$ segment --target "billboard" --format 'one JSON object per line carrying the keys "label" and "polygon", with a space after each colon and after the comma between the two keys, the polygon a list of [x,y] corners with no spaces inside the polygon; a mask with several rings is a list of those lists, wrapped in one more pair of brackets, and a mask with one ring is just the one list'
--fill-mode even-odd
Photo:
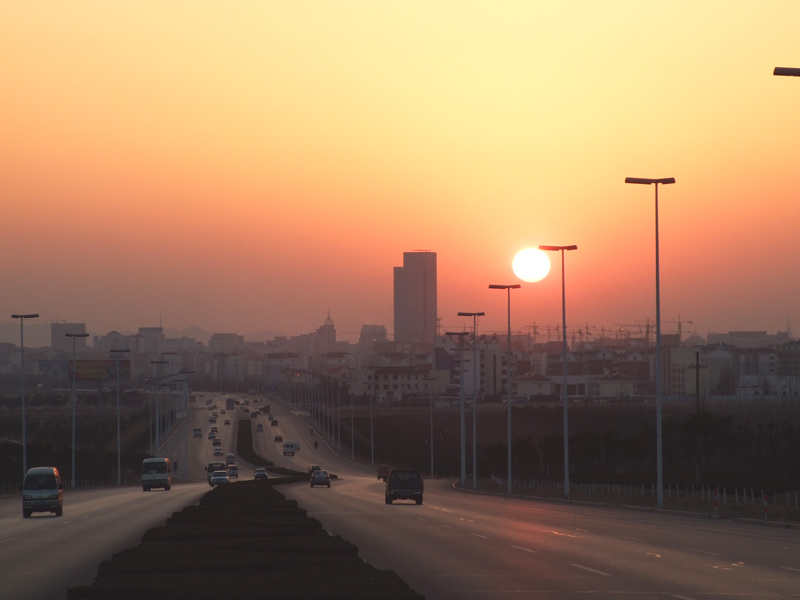
{"label": "billboard", "polygon": [[[86,381],[87,380],[104,380],[117,378],[117,363],[119,363],[119,377],[123,380],[129,379],[131,371],[130,364],[131,360],[96,359],[94,360],[76,360],[75,367],[75,374],[76,380]],[[70,377],[72,375],[70,363]]]}

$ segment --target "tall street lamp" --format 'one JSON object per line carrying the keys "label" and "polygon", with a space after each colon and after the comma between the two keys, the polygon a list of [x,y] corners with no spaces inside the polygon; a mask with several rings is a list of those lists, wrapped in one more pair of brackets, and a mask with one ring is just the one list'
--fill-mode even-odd
{"label": "tall street lamp", "polygon": [[[434,431],[433,415],[434,411],[434,397],[433,386],[431,383],[430,398],[430,478],[433,479],[434,475],[434,451],[433,447]],[[437,381],[436,378],[427,377],[422,379],[422,381],[429,382]]]}
{"label": "tall street lamp", "polygon": [[117,416],[117,460],[118,486],[121,485],[121,446],[120,423],[120,366],[121,354],[130,352],[130,349],[111,349],[110,353],[115,354],[114,359],[116,363],[117,389],[117,404],[116,408]]}
{"label": "tall street lamp", "polygon": [[787,76],[800,77],[800,68],[782,67],[775,67],[773,73],[774,76]]}
{"label": "tall street lamp", "polygon": [[511,289],[518,289],[522,286],[520,284],[506,285],[497,285],[491,284],[488,289],[502,289],[507,290],[508,300],[508,344],[507,367],[507,407],[508,411],[507,424],[508,453],[507,478],[507,491],[509,495],[512,493],[512,451],[511,447],[512,443],[511,420],[511,391],[512,387],[511,380],[511,329],[510,306],[510,293]]}
{"label": "tall street lamp", "polygon": [[473,317],[473,413],[473,444],[472,471],[473,489],[477,489],[477,410],[478,372],[479,368],[478,355],[477,332],[477,316],[485,316],[485,312],[458,312],[458,316],[462,316]]}
{"label": "tall street lamp", "polygon": [[569,448],[568,417],[568,374],[567,351],[567,334],[565,300],[565,272],[564,251],[577,250],[577,245],[561,246],[556,246],[540,245],[538,249],[546,251],[561,251],[562,273],[562,329],[563,333],[562,354],[562,372],[563,378],[562,382],[563,412],[564,476],[564,490],[565,498],[569,499],[570,490],[569,471]]}
{"label": "tall street lamp", "polygon": [[77,402],[76,397],[76,338],[84,338],[89,337],[89,333],[65,333],[66,337],[71,337],[73,342],[72,375],[72,438],[72,458],[71,487],[74,491],[76,484],[76,406]]}
{"label": "tall street lamp", "polygon": [[156,396],[155,419],[155,456],[160,458],[160,436],[161,424],[160,401],[161,376],[162,370],[161,365],[168,364],[168,361],[164,360],[161,358],[158,360],[152,360],[151,363],[157,365],[156,384]]}
{"label": "tall street lamp", "polygon": [[655,271],[656,293],[656,365],[655,369],[656,391],[656,418],[657,450],[657,503],[659,508],[663,508],[663,466],[662,443],[662,412],[661,389],[661,338],[660,315],[660,287],[659,264],[659,236],[658,213],[658,184],[675,184],[675,177],[655,179],[626,177],[625,183],[649,185],[655,184]]}
{"label": "tall street lamp", "polygon": [[460,429],[461,443],[460,450],[461,472],[459,484],[462,488],[466,481],[466,436],[465,413],[464,373],[463,344],[464,337],[469,333],[463,330],[462,332],[446,332],[446,336],[458,336],[459,342],[459,367],[460,375],[459,379],[460,397]]}
{"label": "tall street lamp", "polygon": [[25,373],[23,324],[25,319],[32,318],[38,318],[39,314],[12,314],[10,317],[20,319],[20,341],[21,363],[21,390],[22,412],[22,445],[23,467],[23,481],[27,471],[27,454],[26,431],[26,386]]}
{"label": "tall street lamp", "polygon": [[[183,379],[177,381],[183,381],[183,398],[184,420],[183,426],[184,430],[184,469],[186,474],[185,479],[188,480],[190,476],[188,458],[188,377],[184,377]],[[196,374],[196,370],[182,370],[177,374],[187,376],[192,374]]]}

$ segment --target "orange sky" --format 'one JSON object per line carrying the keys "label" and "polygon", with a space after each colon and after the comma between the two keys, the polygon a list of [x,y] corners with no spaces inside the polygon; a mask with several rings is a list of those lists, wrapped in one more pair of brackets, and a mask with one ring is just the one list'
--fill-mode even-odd
{"label": "orange sky", "polygon": [[[329,310],[341,337],[351,339],[364,323],[382,323],[392,332],[392,267],[402,265],[402,251],[429,249],[439,253],[439,311],[444,328],[461,327],[458,311],[485,311],[483,331],[506,329],[505,296],[487,289],[489,283],[517,283],[510,266],[515,253],[528,246],[578,244],[567,257],[567,323],[607,328],[655,318],[653,187],[624,185],[625,176],[677,178],[660,193],[662,319],[692,321],[688,331],[784,330],[788,319],[800,331],[797,229],[800,222],[800,78],[772,77],[774,66],[800,66],[800,2],[787,1],[504,1],[104,2],[90,2],[4,2],[0,7],[0,244],[3,260],[0,323],[16,312],[39,312],[42,321],[80,321],[97,333],[156,325],[248,333],[268,328],[294,335],[318,328]],[[512,298],[512,329],[560,323],[560,264],[554,264],[548,279],[523,286]]]}

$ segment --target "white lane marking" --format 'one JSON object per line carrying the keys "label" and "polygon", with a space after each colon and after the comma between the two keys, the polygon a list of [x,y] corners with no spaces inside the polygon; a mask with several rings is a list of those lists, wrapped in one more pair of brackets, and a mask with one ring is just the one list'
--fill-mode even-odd
{"label": "white lane marking", "polygon": [[622,539],[625,539],[635,541],[643,541],[643,539],[633,537],[625,536],[616,536]]}
{"label": "white lane marking", "polygon": [[537,553],[535,552],[537,551],[526,548],[514,545],[511,545],[510,547],[523,551],[530,553]]}
{"label": "white lane marking", "polygon": [[446,528],[450,529],[453,529],[453,527],[446,525],[442,525],[440,526]]}
{"label": "white lane marking", "polygon": [[423,522],[427,522],[427,519],[422,518],[418,518],[418,520]]}
{"label": "white lane marking", "polygon": [[788,567],[779,567],[786,570],[788,570],[796,572],[800,572],[800,569]]}
{"label": "white lane marking", "polygon": [[687,596],[679,595],[674,595],[673,597],[678,599],[681,600],[695,600],[692,598]]}
{"label": "white lane marking", "polygon": [[596,574],[606,576],[610,576],[611,574],[590,568],[582,565],[571,563],[570,564],[571,566],[585,570]]}
{"label": "white lane marking", "polygon": [[484,539],[490,539],[489,537],[475,533],[471,534],[476,537],[478,537]]}
{"label": "white lane marking", "polygon": [[0,540],[0,543],[3,543],[15,540],[16,539],[18,539],[14,537],[10,538],[8,538],[6,539]]}
{"label": "white lane marking", "polygon": [[720,555],[716,553],[689,548],[681,548],[684,550],[691,552],[699,553],[714,556],[718,556]]}

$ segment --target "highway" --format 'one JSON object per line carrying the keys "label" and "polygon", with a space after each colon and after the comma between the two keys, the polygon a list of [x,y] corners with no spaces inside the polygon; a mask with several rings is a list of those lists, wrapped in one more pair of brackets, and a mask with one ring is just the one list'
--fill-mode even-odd
{"label": "highway", "polygon": [[[272,409],[280,425],[271,428],[265,416],[258,419],[265,431],[254,435],[258,452],[278,465],[304,470],[314,462],[338,476],[329,489],[293,483],[279,488],[323,523],[327,530],[357,544],[363,559],[379,568],[393,570],[429,599],[531,597],[547,599],[630,598],[727,599],[800,598],[800,531],[671,515],[520,500],[453,491],[450,480],[427,480],[423,505],[398,500],[391,506],[384,504],[382,481],[377,480],[373,469],[338,456],[324,443],[315,451],[308,424],[273,401]],[[212,459],[212,444],[207,438],[209,413],[201,396],[190,411],[189,427],[202,426],[203,438],[184,437],[182,429],[168,440],[165,454],[182,462],[187,455],[190,474],[197,482],[174,485],[171,491],[142,492],[140,487],[65,491],[64,516],[57,518],[44,514],[23,520],[19,495],[0,499],[0,599],[63,599],[65,587],[92,581],[98,564],[113,552],[136,544],[143,532],[210,490],[205,481],[205,464]],[[225,453],[233,450],[233,427],[222,424],[227,416],[234,422],[241,413],[241,406],[232,415],[221,415],[218,423]],[[301,442],[301,451],[293,457],[284,457],[273,436],[280,433],[285,440]],[[252,470],[240,463],[240,479],[252,479]],[[224,396],[216,395],[217,408],[224,408]]]}

